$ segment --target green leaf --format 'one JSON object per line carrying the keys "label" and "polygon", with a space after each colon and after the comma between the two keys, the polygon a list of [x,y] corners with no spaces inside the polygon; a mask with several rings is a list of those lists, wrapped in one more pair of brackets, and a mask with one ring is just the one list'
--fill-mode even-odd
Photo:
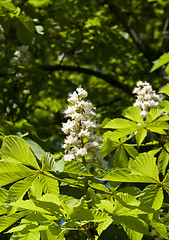
{"label": "green leaf", "polygon": [[143,125],[144,125],[143,117],[141,115],[141,109],[137,107],[131,106],[132,107],[128,107],[123,113],[123,116],[137,123],[139,123]]}
{"label": "green leaf", "polygon": [[153,181],[158,182],[159,182],[158,169],[156,163],[156,158],[150,154],[146,153],[140,153],[133,162],[131,166],[131,169],[135,172],[145,176],[146,177],[151,178]]}
{"label": "green leaf", "polygon": [[137,217],[131,216],[114,215],[113,218],[114,222],[119,225],[120,224],[124,225],[128,228],[135,231],[136,232],[138,232],[142,234],[147,234],[149,233],[147,224],[141,219]]}
{"label": "green leaf", "polygon": [[40,0],[42,1],[36,0],[28,0],[28,3],[34,6],[35,7],[45,7],[49,4],[52,2],[49,0]]}
{"label": "green leaf", "polygon": [[166,175],[165,176],[165,177],[163,181],[163,183],[165,183],[169,182],[169,170],[168,170]]}
{"label": "green leaf", "polygon": [[6,161],[9,161],[17,163],[21,163],[26,165],[31,166],[37,169],[41,169],[40,168],[33,154],[30,149],[28,144],[21,138],[17,136],[14,136],[10,135],[12,136],[7,136],[3,138],[3,141],[1,151],[2,159]]}
{"label": "green leaf", "polygon": [[135,123],[126,119],[118,118],[111,120],[107,123],[106,124],[104,127],[105,128],[116,129],[121,128],[119,129],[128,128],[138,128],[138,125]]}
{"label": "green leaf", "polygon": [[133,158],[134,158],[139,154],[137,150],[137,148],[136,150],[133,146],[127,145],[128,146],[124,145],[124,147],[127,153]]}
{"label": "green leaf", "polygon": [[24,178],[35,174],[35,171],[31,170],[23,165],[10,162],[2,161],[1,159],[0,164],[0,186],[3,186],[16,181]]}
{"label": "green leaf", "polygon": [[34,202],[31,200],[18,200],[18,201],[10,203],[10,204],[8,205],[13,206],[27,210],[35,211],[38,212],[45,213],[49,214],[50,212],[46,210],[42,207],[36,206]]}
{"label": "green leaf", "polygon": [[165,100],[163,100],[160,105],[160,106],[164,108],[163,111],[168,113],[169,111],[169,101]]}
{"label": "green leaf", "polygon": [[30,232],[26,234],[19,233],[16,235],[17,234],[13,234],[11,239],[9,240],[40,240],[40,232],[36,231],[32,232]]}
{"label": "green leaf", "polygon": [[32,198],[32,195],[34,198],[38,198],[42,196],[43,188],[42,184],[39,179],[40,177],[44,175],[42,175],[40,173],[39,178],[36,178],[30,187],[29,193],[29,197]]}
{"label": "green leaf", "polygon": [[65,167],[63,172],[70,173],[78,175],[88,176],[92,176],[92,174],[90,174],[90,173],[84,166],[81,162],[76,162],[66,161],[65,163]]}
{"label": "green leaf", "polygon": [[155,221],[154,218],[151,222],[152,227],[165,239],[169,239],[168,236],[168,232],[165,225],[161,222],[157,221]]}
{"label": "green leaf", "polygon": [[165,173],[165,172],[169,162],[169,156],[168,152],[163,149],[162,150],[158,158],[158,167],[161,172],[163,175],[164,177]]}
{"label": "green leaf", "polygon": [[35,200],[34,204],[35,204],[38,209],[39,207],[39,212],[43,212],[41,210],[45,211],[47,214],[47,212],[52,214],[54,216],[59,217],[59,213],[61,217],[61,219],[63,219],[64,205],[62,202],[56,195],[52,194],[46,194],[39,198],[40,199]]}
{"label": "green leaf", "polygon": [[3,8],[1,7],[8,9],[10,11],[15,11],[16,7],[15,6],[12,2],[11,0],[1,0],[0,3],[0,8]]}
{"label": "green leaf", "polygon": [[122,226],[124,230],[128,236],[130,240],[141,240],[143,238],[143,234],[133,230],[127,227],[126,225],[122,224]]}
{"label": "green leaf", "polygon": [[45,152],[37,143],[26,137],[23,139],[29,144],[30,148],[38,160],[41,160],[41,158],[45,153]]}
{"label": "green leaf", "polygon": [[50,226],[48,230],[44,231],[41,232],[41,236],[42,240],[57,240],[55,239],[60,240],[66,240],[63,234],[65,231],[64,229],[58,228],[56,226],[54,227]]}
{"label": "green leaf", "polygon": [[64,159],[62,159],[57,162],[55,160],[53,156],[51,156],[53,155],[49,153],[45,153],[42,157],[42,169],[47,171],[62,172],[64,168]]}
{"label": "green leaf", "polygon": [[96,229],[99,236],[101,235],[101,233],[109,227],[113,221],[112,219],[108,219],[110,220],[106,220],[98,224],[98,225],[97,229]]}
{"label": "green leaf", "polygon": [[[103,145],[101,151],[100,151],[103,157],[107,156],[110,152],[112,152],[116,149],[119,144],[119,143],[111,141],[112,140],[108,139],[107,140],[103,142]],[[104,138],[107,132],[105,134],[104,132],[103,138]]]}
{"label": "green leaf", "polygon": [[144,209],[145,208],[152,208],[156,210],[160,209],[163,203],[163,197],[164,199],[163,192],[162,188],[160,188],[156,186],[152,185],[150,185],[146,187],[143,191],[144,195],[140,198],[141,202],[140,207]]}
{"label": "green leaf", "polygon": [[165,53],[161,56],[159,56],[161,57],[157,60],[153,62],[154,64],[152,68],[151,67],[151,72],[152,72],[161,67],[167,63],[169,62],[169,53]]}
{"label": "green leaf", "polygon": [[0,205],[6,200],[8,193],[8,191],[4,188],[0,188]]}
{"label": "green leaf", "polygon": [[20,219],[26,216],[28,212],[26,211],[22,212],[16,213],[14,215],[8,216],[1,216],[0,221],[0,232],[4,231],[6,229],[12,225],[12,224],[16,222]]}
{"label": "green leaf", "polygon": [[117,182],[132,182],[152,183],[156,183],[156,181],[149,177],[139,173],[135,172],[134,173],[130,170],[126,169],[117,169],[113,170],[107,171],[108,172],[103,178],[103,180],[105,180]]}
{"label": "green leaf", "polygon": [[111,166],[114,168],[126,168],[128,165],[128,157],[126,152],[124,146],[123,147],[122,145],[118,147],[115,152],[111,160]]}
{"label": "green leaf", "polygon": [[111,221],[111,217],[107,214],[106,213],[95,210],[87,209],[82,209],[76,214],[75,219],[85,221],[87,221],[100,222],[108,220]]}
{"label": "green leaf", "polygon": [[151,130],[149,131],[154,132],[161,134],[166,135],[166,131],[163,130],[169,130],[169,124],[166,122],[157,121],[155,122],[150,123],[147,127],[147,130]]}
{"label": "green leaf", "polygon": [[17,19],[16,30],[17,37],[20,42],[20,43],[25,44],[27,44],[32,43],[33,37],[34,36],[35,28],[34,24],[31,18],[25,17],[23,18],[21,17]]}
{"label": "green leaf", "polygon": [[150,110],[147,116],[146,121],[146,125],[152,122],[157,118],[158,118],[163,111],[164,110],[160,109],[153,108],[151,109]]}
{"label": "green leaf", "polygon": [[159,182],[158,171],[158,169],[156,163],[156,159],[150,154],[146,153],[142,153],[141,155],[140,153],[132,163],[129,169],[120,169],[110,170],[103,178],[103,180],[106,180],[118,182],[140,182],[151,183],[155,183]]}
{"label": "green leaf", "polygon": [[[164,93],[169,96],[169,83],[168,83],[162,88],[163,89],[158,92],[160,93]],[[168,54],[169,56],[169,53]]]}
{"label": "green leaf", "polygon": [[10,187],[9,191],[9,195],[8,197],[14,201],[19,200],[17,199],[22,199],[27,191],[29,190],[31,185],[37,177],[38,176],[38,172],[37,174],[35,174],[31,176],[29,176],[23,180],[21,180],[15,183]]}
{"label": "green leaf", "polygon": [[110,133],[109,134],[108,138],[112,141],[116,141],[120,138],[124,137],[131,134],[135,132],[139,129],[140,129],[140,126],[137,126],[137,129],[136,127],[134,128],[128,128],[118,129]]}
{"label": "green leaf", "polygon": [[137,131],[135,137],[136,137],[136,141],[139,147],[141,144],[144,140],[147,135],[147,130],[143,128],[138,130]]}
{"label": "green leaf", "polygon": [[55,178],[54,180],[54,176],[52,174],[46,173],[45,175],[41,175],[40,177],[40,181],[42,185],[43,190],[45,193],[49,193],[54,194],[58,196],[59,194],[59,189],[58,182]]}

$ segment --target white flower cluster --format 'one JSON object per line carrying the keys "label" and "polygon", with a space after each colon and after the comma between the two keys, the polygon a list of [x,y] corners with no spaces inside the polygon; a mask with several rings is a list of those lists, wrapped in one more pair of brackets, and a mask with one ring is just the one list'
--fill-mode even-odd
{"label": "white flower cluster", "polygon": [[94,111],[95,109],[90,102],[82,100],[88,96],[87,91],[82,88],[83,87],[78,87],[73,93],[69,95],[68,102],[72,104],[64,111],[65,115],[69,118],[67,122],[63,123],[62,130],[67,136],[64,141],[63,148],[65,149],[65,153],[64,157],[65,161],[69,161],[74,160],[74,161],[81,160],[87,168],[94,166],[106,167],[107,165],[103,159],[99,151],[101,147],[102,140],[100,136],[95,133],[97,128],[96,121],[93,120],[94,116],[96,115]]}
{"label": "white flower cluster", "polygon": [[151,85],[148,82],[144,81],[146,82],[139,81],[136,85],[136,86],[133,91],[133,94],[137,94],[137,98],[134,104],[132,105],[141,108],[141,116],[142,114],[143,118],[147,118],[146,117],[148,113],[151,108],[156,108],[163,99],[163,95],[156,94],[155,90],[153,90]]}

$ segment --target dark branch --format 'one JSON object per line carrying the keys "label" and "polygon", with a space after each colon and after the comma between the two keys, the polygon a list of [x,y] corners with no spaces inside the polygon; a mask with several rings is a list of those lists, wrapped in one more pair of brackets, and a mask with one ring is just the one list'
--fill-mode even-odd
{"label": "dark branch", "polygon": [[105,0],[105,1],[109,6],[110,10],[114,13],[130,36],[133,40],[133,41],[137,47],[144,55],[148,60],[148,61],[152,63],[152,61],[158,58],[158,55],[151,50],[144,42],[139,35],[133,28],[131,24],[128,19],[128,18],[124,12],[122,12],[121,8],[112,0]]}
{"label": "dark branch", "polygon": [[113,76],[105,74],[103,74],[99,72],[85,68],[81,67],[70,66],[56,65],[54,66],[40,66],[40,69],[51,72],[61,70],[66,71],[70,71],[74,72],[83,73],[89,75],[94,76],[98,78],[102,79],[107,82],[113,86],[122,90],[127,93],[127,94],[132,95],[132,90],[128,85],[121,83],[117,80],[113,78]]}

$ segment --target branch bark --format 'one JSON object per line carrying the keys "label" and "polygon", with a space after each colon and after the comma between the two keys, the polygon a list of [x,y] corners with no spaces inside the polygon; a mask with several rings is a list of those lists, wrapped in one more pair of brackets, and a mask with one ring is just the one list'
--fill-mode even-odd
{"label": "branch bark", "polygon": [[40,66],[40,69],[44,71],[48,71],[50,72],[62,70],[62,71],[66,71],[82,73],[89,75],[94,76],[103,80],[107,82],[113,86],[124,91],[126,93],[130,95],[132,95],[132,90],[128,85],[121,83],[116,79],[112,76],[111,75],[103,74],[99,72],[89,69],[81,67],[71,66],[56,65],[52,66]]}
{"label": "branch bark", "polygon": [[133,41],[137,47],[144,55],[151,64],[152,64],[152,61],[158,58],[158,54],[153,51],[147,46],[143,40],[139,35],[134,29],[129,21],[127,16],[126,15],[116,3],[112,0],[105,0],[105,3],[107,3],[110,9],[116,16],[130,36],[133,40]]}

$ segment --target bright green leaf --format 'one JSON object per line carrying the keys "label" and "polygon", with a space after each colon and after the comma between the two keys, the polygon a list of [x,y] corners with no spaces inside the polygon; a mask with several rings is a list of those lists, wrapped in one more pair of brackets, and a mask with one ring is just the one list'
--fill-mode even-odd
{"label": "bright green leaf", "polygon": [[30,149],[28,144],[21,138],[17,136],[11,136],[13,135],[4,137],[1,150],[2,159],[6,161],[8,161],[25,164],[26,165],[31,166],[37,169],[40,169],[38,164],[33,154]]}
{"label": "bright green leaf", "polygon": [[139,123],[143,125],[144,125],[143,117],[141,115],[141,109],[137,107],[131,106],[132,107],[128,107],[123,113],[123,116],[137,123]]}

